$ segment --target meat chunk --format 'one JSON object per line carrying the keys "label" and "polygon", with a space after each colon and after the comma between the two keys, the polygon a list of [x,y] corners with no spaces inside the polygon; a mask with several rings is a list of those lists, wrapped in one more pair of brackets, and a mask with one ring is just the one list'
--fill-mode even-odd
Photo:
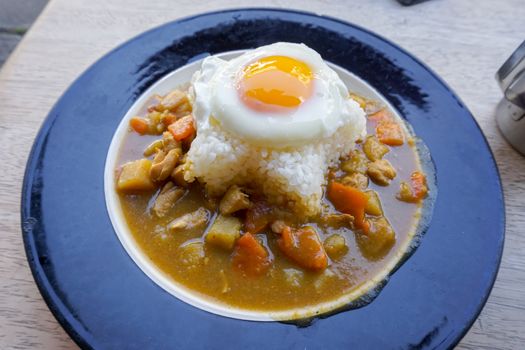
{"label": "meat chunk", "polygon": [[428,195],[428,188],[425,175],[418,171],[411,173],[410,184],[406,182],[401,182],[400,186],[400,190],[396,197],[400,200],[411,203],[418,203]]}
{"label": "meat chunk", "polygon": [[348,214],[329,214],[321,217],[322,221],[322,223],[326,225],[327,226],[338,229],[338,228],[345,227],[350,229],[354,229],[354,218],[352,215]]}
{"label": "meat chunk", "polygon": [[373,162],[368,165],[367,173],[371,180],[375,183],[382,186],[387,186],[390,182],[396,175],[396,171],[388,160],[380,159],[382,160],[377,160]]}
{"label": "meat chunk", "polygon": [[382,159],[385,154],[389,152],[389,147],[381,143],[380,143],[376,136],[368,136],[365,141],[363,145],[363,149],[364,153],[370,161],[374,161]]}
{"label": "meat chunk", "polygon": [[353,150],[348,159],[344,160],[341,164],[341,169],[348,173],[355,173],[353,172],[362,173],[366,173],[368,161],[362,151],[357,150]]}
{"label": "meat chunk", "polygon": [[187,95],[185,92],[178,90],[173,90],[162,98],[161,102],[156,107],[157,110],[163,111],[167,110],[171,112],[176,114],[179,118],[191,112],[191,105]]}
{"label": "meat chunk", "polygon": [[186,187],[190,184],[185,180],[184,175],[184,164],[180,164],[176,167],[175,167],[171,175],[171,178],[175,184],[182,187]]}
{"label": "meat chunk", "polygon": [[357,233],[356,238],[357,242],[362,253],[365,257],[371,260],[376,260],[381,258],[388,253],[395,242],[395,233],[389,222],[383,217],[378,218],[369,218],[370,229],[368,233]]}
{"label": "meat chunk", "polygon": [[160,218],[165,216],[170,210],[173,206],[184,194],[185,190],[179,187],[175,186],[172,182],[168,182],[162,189],[157,197],[153,206],[152,210],[155,215]]}
{"label": "meat chunk", "polygon": [[270,227],[273,232],[277,234],[281,234],[282,232],[287,226],[285,222],[281,220],[277,220],[273,222]]}
{"label": "meat chunk", "polygon": [[153,160],[152,165],[150,171],[150,176],[153,181],[157,182],[162,181],[166,179],[170,176],[178,162],[182,152],[180,148],[172,149],[166,153],[166,152],[162,150],[158,150],[156,155]]}
{"label": "meat chunk", "polygon": [[333,234],[326,239],[323,244],[326,252],[331,259],[334,260],[340,259],[343,256],[348,252],[348,247],[346,244],[345,238],[341,235],[337,234]]}
{"label": "meat chunk", "polygon": [[117,182],[117,190],[123,192],[131,192],[152,190],[157,186],[152,182],[150,177],[151,161],[147,159],[142,159],[130,162],[123,165]]}
{"label": "meat chunk", "polygon": [[169,233],[175,233],[187,230],[203,228],[209,219],[209,214],[207,210],[203,208],[199,208],[199,209],[191,213],[189,213],[175,219],[168,224],[167,229]]}
{"label": "meat chunk", "polygon": [[238,218],[230,216],[224,216],[219,214],[206,234],[205,239],[207,244],[208,243],[230,251],[233,250],[235,242],[240,236],[241,222]]}
{"label": "meat chunk", "polygon": [[220,213],[223,215],[229,215],[239,210],[246,209],[250,207],[250,202],[247,195],[237,186],[233,184],[228,190],[225,194],[220,202],[219,207]]}
{"label": "meat chunk", "polygon": [[353,174],[343,177],[340,182],[344,185],[353,187],[363,191],[364,190],[368,187],[368,184],[369,180],[367,176],[361,173],[353,173]]}

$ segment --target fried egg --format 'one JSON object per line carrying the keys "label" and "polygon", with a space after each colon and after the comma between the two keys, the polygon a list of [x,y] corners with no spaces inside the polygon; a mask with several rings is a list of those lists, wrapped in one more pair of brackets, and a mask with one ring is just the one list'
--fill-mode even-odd
{"label": "fried egg", "polygon": [[[201,69],[192,79],[194,98],[194,115],[198,130],[208,128],[213,124],[251,144],[273,148],[297,147],[333,135],[339,127],[359,120],[357,127],[364,131],[364,113],[356,103],[348,97],[348,90],[340,78],[326,63],[317,52],[303,44],[279,42],[249,51],[229,61],[213,56],[204,59]],[[356,116],[356,109],[360,115]]]}

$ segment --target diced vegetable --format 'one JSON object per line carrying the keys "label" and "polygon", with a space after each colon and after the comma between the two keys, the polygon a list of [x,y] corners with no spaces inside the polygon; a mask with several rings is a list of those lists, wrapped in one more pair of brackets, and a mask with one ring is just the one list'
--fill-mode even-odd
{"label": "diced vegetable", "polygon": [[206,259],[205,254],[204,246],[202,242],[192,242],[190,243],[185,243],[179,247],[179,253],[181,257],[181,262],[186,268],[193,269],[203,265]]}
{"label": "diced vegetable", "polygon": [[377,192],[373,191],[374,190],[370,190],[365,192],[365,194],[367,197],[367,203],[365,208],[365,212],[370,215],[378,216],[382,216],[383,212],[380,200],[378,195]]}
{"label": "diced vegetable", "polygon": [[249,231],[239,238],[236,242],[234,251],[232,257],[232,264],[235,269],[247,276],[256,276],[264,274],[268,270],[271,265],[271,260],[269,255],[265,248]]}
{"label": "diced vegetable", "polygon": [[192,136],[195,132],[194,121],[192,115],[188,115],[181,118],[172,124],[168,126],[168,129],[177,141],[181,141]]}
{"label": "diced vegetable", "polygon": [[167,154],[161,150],[158,151],[156,156],[154,157],[150,171],[150,176],[153,181],[162,181],[166,179],[170,176],[178,162],[182,152],[180,148],[171,149]]}
{"label": "diced vegetable", "polygon": [[154,141],[144,150],[143,155],[146,157],[148,157],[154,154],[159,150],[162,150],[163,148],[163,140],[161,139],[159,139]]}
{"label": "diced vegetable", "polygon": [[336,182],[331,182],[328,187],[328,198],[338,211],[349,214],[353,216],[356,227],[366,230],[365,211],[367,200],[367,196],[361,191],[355,188]]}
{"label": "diced vegetable", "polygon": [[167,229],[169,233],[177,233],[186,230],[190,230],[195,229],[204,228],[209,219],[209,215],[208,211],[203,208],[199,208],[199,209],[191,213],[185,214],[175,219],[168,224]]}
{"label": "diced vegetable", "polygon": [[368,162],[365,156],[362,151],[357,150],[353,150],[348,159],[342,161],[341,165],[341,169],[348,173],[352,173],[356,172],[365,174]]}
{"label": "diced vegetable", "polygon": [[245,222],[244,227],[245,231],[255,234],[265,229],[270,222],[272,218],[272,210],[270,206],[264,201],[260,200],[255,200],[250,208],[246,212]]}
{"label": "diced vegetable", "polygon": [[149,127],[147,120],[143,118],[138,117],[134,117],[130,119],[130,126],[133,130],[141,135],[144,135],[148,133]]}
{"label": "diced vegetable", "polygon": [[240,236],[241,222],[238,218],[230,216],[225,216],[218,214],[215,220],[206,234],[205,239],[207,243],[211,244],[230,251],[233,249],[235,242]]}
{"label": "diced vegetable", "polygon": [[377,160],[368,164],[367,174],[373,182],[379,185],[383,186],[387,186],[390,182],[396,175],[396,171],[388,160],[383,159]]}
{"label": "diced vegetable", "polygon": [[368,119],[374,122],[378,123],[386,121],[393,121],[393,119],[389,112],[385,109],[384,108],[368,116]]}
{"label": "diced vegetable", "polygon": [[384,121],[379,123],[376,128],[376,133],[379,141],[387,145],[394,146],[399,146],[404,144],[404,134],[401,127],[397,122],[393,121],[388,122]]}
{"label": "diced vegetable", "polygon": [[322,270],[326,268],[328,264],[328,259],[317,233],[313,228],[308,226],[297,229],[293,229],[287,226],[281,233],[281,237],[278,240],[279,247],[286,256],[303,268],[315,270]]}
{"label": "diced vegetable", "polygon": [[385,154],[389,152],[389,148],[383,144],[378,141],[377,137],[373,136],[368,136],[365,141],[363,145],[363,151],[364,153],[370,161],[381,160]]}
{"label": "diced vegetable", "polygon": [[147,159],[140,159],[123,165],[117,183],[117,190],[124,192],[144,191],[153,190],[156,186],[151,180],[149,174],[151,167],[151,161]]}
{"label": "diced vegetable", "polygon": [[221,200],[219,206],[220,213],[224,215],[229,215],[243,209],[246,209],[250,207],[250,202],[247,195],[236,185],[232,185],[225,194]]}
{"label": "diced vegetable", "polygon": [[361,173],[353,173],[350,175],[345,176],[341,179],[341,183],[347,186],[350,186],[358,189],[364,191],[368,186],[368,184],[369,180],[367,176]]}
{"label": "diced vegetable", "polygon": [[340,259],[343,256],[348,252],[348,247],[344,237],[338,234],[333,234],[326,239],[323,244],[326,252],[331,259],[334,260]]}
{"label": "diced vegetable", "polygon": [[395,233],[392,227],[384,217],[378,218],[370,218],[369,221],[370,227],[369,232],[365,234],[359,233],[356,234],[356,239],[361,251],[365,257],[371,260],[376,260],[384,256],[391,248],[395,242]]}
{"label": "diced vegetable", "polygon": [[405,182],[401,182],[400,190],[397,196],[398,199],[403,201],[412,203],[416,203],[427,196],[428,192],[428,188],[426,182],[426,177],[422,172],[416,171],[411,174],[410,185]]}
{"label": "diced vegetable", "polygon": [[179,187],[175,186],[172,182],[168,182],[162,189],[156,199],[154,204],[152,208],[153,213],[158,217],[164,217],[170,210],[174,205],[184,194],[185,190]]}

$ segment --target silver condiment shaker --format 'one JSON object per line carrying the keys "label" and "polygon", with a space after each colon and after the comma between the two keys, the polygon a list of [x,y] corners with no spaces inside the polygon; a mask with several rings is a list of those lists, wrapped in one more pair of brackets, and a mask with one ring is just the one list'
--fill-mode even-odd
{"label": "silver condiment shaker", "polygon": [[496,74],[496,78],[505,96],[498,105],[496,113],[496,120],[501,132],[506,139],[516,150],[525,155],[525,40],[513,53],[501,67]]}

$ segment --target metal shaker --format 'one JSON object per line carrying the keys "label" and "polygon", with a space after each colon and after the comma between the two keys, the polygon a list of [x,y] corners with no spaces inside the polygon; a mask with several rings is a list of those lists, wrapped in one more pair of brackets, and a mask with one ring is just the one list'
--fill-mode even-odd
{"label": "metal shaker", "polygon": [[496,120],[501,132],[506,139],[516,150],[525,155],[525,40],[512,54],[496,73],[496,78],[503,92],[504,97],[498,105],[496,113]]}

